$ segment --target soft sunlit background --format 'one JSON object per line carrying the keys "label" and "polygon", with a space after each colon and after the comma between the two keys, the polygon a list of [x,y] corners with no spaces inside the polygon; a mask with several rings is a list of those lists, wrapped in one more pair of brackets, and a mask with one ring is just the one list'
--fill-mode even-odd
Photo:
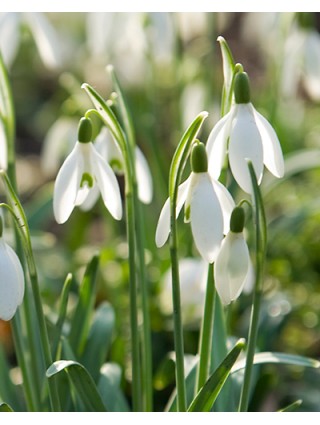
{"label": "soft sunlit background", "polygon": [[[138,144],[148,160],[154,183],[154,200],[149,206],[144,206],[147,270],[150,292],[156,410],[163,410],[174,385],[173,367],[166,360],[173,347],[169,283],[167,273],[170,264],[168,246],[156,250],[154,236],[160,210],[166,198],[169,167],[173,152],[185,129],[200,111],[210,112],[199,139],[205,143],[210,130],[220,117],[220,103],[223,80],[221,57],[217,38],[220,34],[227,40],[236,62],[241,62],[251,78],[252,103],[272,124],[277,132],[287,161],[285,178],[278,182],[266,173],[262,185],[269,225],[268,257],[264,286],[265,291],[258,342],[258,350],[300,354],[315,358],[320,357],[320,196],[320,14],[268,13],[5,13],[0,14],[0,48],[9,72],[15,105],[18,185],[31,228],[46,314],[55,315],[59,296],[66,274],[71,271],[80,280],[84,267],[95,252],[101,251],[97,305],[105,299],[112,304],[116,314],[116,327],[108,359],[124,368],[123,388],[130,377],[129,345],[128,263],[124,221],[115,222],[100,202],[88,214],[75,209],[67,224],[57,225],[53,220],[52,201],[53,183],[59,167],[76,140],[78,120],[92,105],[80,85],[85,81],[94,87],[107,99],[113,90],[105,65],[113,64],[131,110]],[[319,372],[296,367],[266,365],[260,368],[251,410],[272,411],[299,398],[303,398],[302,411],[320,411]],[[198,335],[203,299],[203,267],[192,242],[190,230],[179,224],[180,256],[183,260],[182,283],[183,314],[185,326],[185,352],[191,354],[197,353]],[[228,310],[229,335],[246,338],[251,302],[249,287]],[[15,357],[8,324],[0,321],[0,332],[3,351],[15,366]],[[245,195],[231,184],[230,190],[238,201]]]}

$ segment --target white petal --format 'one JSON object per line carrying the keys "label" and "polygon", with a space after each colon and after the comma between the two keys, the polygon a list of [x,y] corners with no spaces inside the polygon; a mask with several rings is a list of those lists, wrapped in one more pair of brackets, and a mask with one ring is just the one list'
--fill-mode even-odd
{"label": "white petal", "polygon": [[1,239],[0,242],[0,267],[1,271],[0,286],[0,319],[5,320],[10,320],[14,315],[18,306],[22,302],[24,291],[24,276],[20,262],[14,251]]}
{"label": "white petal", "polygon": [[87,211],[91,210],[98,200],[100,195],[100,191],[98,185],[96,184],[91,188],[90,188],[86,195],[86,196],[79,205],[80,209],[83,211]]}
{"label": "white petal", "polygon": [[79,187],[80,189],[80,184],[83,172],[83,161],[81,151],[79,146],[79,142],[77,142],[74,148],[63,164],[58,174],[55,182],[53,200],[53,208],[56,221],[60,224],[64,223],[69,217],[74,208]]}
{"label": "white petal", "polygon": [[[157,247],[162,247],[167,240],[170,232],[170,199],[168,198],[165,203],[161,211],[158,222],[157,226],[155,239]],[[190,181],[190,176],[186,181],[179,185],[178,189],[176,209],[176,218],[178,217],[184,203],[186,199],[189,185]]]}
{"label": "white petal", "polygon": [[251,160],[259,183],[261,182],[263,169],[263,150],[261,136],[252,112],[250,104],[239,104],[234,118],[230,137],[229,148],[229,161],[232,174],[239,185],[245,192],[250,193],[252,192],[252,187],[251,180],[248,168],[247,159]]}
{"label": "white petal", "polygon": [[106,127],[103,127],[95,141],[95,146],[97,150],[101,155],[112,167],[117,174],[123,173],[123,159],[121,151],[118,145],[114,140],[109,131]]}
{"label": "white petal", "polygon": [[229,232],[230,224],[230,220],[232,212],[235,207],[235,203],[230,193],[219,181],[212,179],[212,183],[222,209],[224,227],[223,229],[223,233],[226,234]]}
{"label": "white petal", "polygon": [[252,107],[257,125],[261,136],[263,148],[263,160],[265,165],[272,174],[277,177],[281,178],[284,174],[284,161],[280,143],[278,139],[277,135],[275,131],[268,121],[258,112]]}
{"label": "white petal", "polygon": [[41,58],[44,64],[50,69],[55,69],[59,68],[62,64],[61,52],[63,47],[58,40],[58,36],[53,27],[42,12],[36,13],[26,13],[24,16],[28,23],[38,49]]}
{"label": "white petal", "polygon": [[138,194],[139,198],[143,203],[148,204],[151,202],[153,194],[153,188],[152,179],[149,167],[145,157],[140,149],[136,146],[135,153],[135,161],[136,173],[138,189]]}
{"label": "white petal", "polygon": [[0,117],[0,169],[7,170],[8,161],[7,154],[7,141],[4,126],[2,121]]}
{"label": "white petal", "polygon": [[1,14],[0,23],[0,50],[4,61],[9,68],[11,66],[17,54],[20,38],[20,30],[19,23],[20,25],[19,13],[9,12]]}
{"label": "white petal", "polygon": [[206,148],[208,156],[208,168],[213,178],[218,179],[222,170],[226,156],[227,152],[227,143],[229,136],[230,128],[233,115],[233,108],[231,111],[218,121],[212,130],[209,136],[207,141]]}
{"label": "white petal", "polygon": [[227,305],[239,296],[243,288],[249,269],[250,261],[248,249],[242,233],[238,234],[230,232],[225,238],[221,245],[221,249],[216,260],[214,271],[216,289],[223,304]]}
{"label": "white petal", "polygon": [[220,245],[223,238],[223,219],[221,207],[217,196],[214,190],[209,173],[192,173],[192,179],[190,185],[191,198],[190,207],[190,219],[192,232],[195,244],[203,259],[210,263],[214,261],[219,251]]}
{"label": "white petal", "polygon": [[122,204],[120,190],[118,182],[116,177],[113,171],[107,162],[96,150],[90,142],[91,167],[91,171],[94,175],[96,179],[99,188],[105,205],[111,214],[116,220],[120,220],[122,217]]}

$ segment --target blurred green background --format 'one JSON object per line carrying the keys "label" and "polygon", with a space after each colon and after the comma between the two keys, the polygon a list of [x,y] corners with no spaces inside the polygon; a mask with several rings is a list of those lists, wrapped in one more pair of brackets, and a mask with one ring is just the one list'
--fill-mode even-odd
{"label": "blurred green background", "polygon": [[[155,376],[160,363],[173,348],[172,322],[163,305],[164,278],[170,264],[168,246],[156,250],[154,236],[159,213],[167,195],[168,172],[172,155],[185,129],[200,111],[206,110],[210,113],[199,138],[205,143],[211,129],[220,117],[220,103],[223,80],[221,56],[217,38],[221,34],[229,44],[236,62],[242,63],[251,80],[253,105],[273,124],[279,137],[287,163],[285,178],[277,182],[266,171],[262,186],[269,225],[268,258],[264,284],[265,292],[258,346],[261,351],[278,351],[320,358],[320,203],[319,199],[320,161],[320,14],[268,13],[58,13],[34,14],[28,13],[0,13],[0,47],[9,71],[15,105],[18,184],[23,205],[26,210],[32,234],[42,291],[47,313],[54,314],[65,276],[70,271],[80,280],[85,266],[95,252],[100,250],[101,256],[97,304],[107,299],[116,311],[116,328],[109,360],[119,363],[125,370],[125,376],[130,376],[128,342],[129,335],[127,251],[124,222],[115,222],[100,202],[88,214],[76,209],[66,224],[58,225],[54,222],[52,208],[53,183],[60,165],[75,141],[78,120],[92,105],[80,86],[84,81],[93,86],[107,99],[113,90],[105,66],[113,64],[131,110],[138,144],[148,160],[154,183],[154,198],[152,203],[144,208],[147,269],[150,292],[152,333]],[[273,411],[299,398],[304,399],[300,411],[320,411],[319,372],[296,367],[262,366],[256,392],[250,406],[252,410]],[[241,296],[228,311],[228,329],[231,336],[246,337],[251,298],[249,293]],[[196,354],[200,319],[185,302],[185,353]],[[155,382],[155,410],[162,410],[173,388],[174,378],[172,370],[166,378]],[[179,220],[180,258],[199,257],[193,246],[190,229]],[[13,347],[7,325],[0,322],[1,337],[9,356],[14,363]],[[244,197],[230,180],[230,190],[237,201]],[[248,239],[253,228],[248,225]]]}

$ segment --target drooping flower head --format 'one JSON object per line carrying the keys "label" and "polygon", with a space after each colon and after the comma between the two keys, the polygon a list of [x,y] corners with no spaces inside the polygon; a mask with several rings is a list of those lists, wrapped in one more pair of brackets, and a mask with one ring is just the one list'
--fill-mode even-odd
{"label": "drooping flower head", "polygon": [[248,247],[244,238],[243,232],[245,217],[243,207],[235,207],[232,213],[230,221],[230,230],[223,241],[215,263],[214,273],[216,289],[223,304],[228,305],[240,295],[248,279],[251,269],[251,264]]}
{"label": "drooping flower head", "polygon": [[[188,179],[178,187],[176,214],[177,217],[185,204],[185,222],[190,222],[193,236],[195,244],[203,259],[211,264],[214,261],[219,251],[220,245],[223,238],[223,234],[228,232],[230,216],[234,206],[234,202],[230,194],[222,184],[212,178],[208,171],[208,163],[205,147],[201,142],[196,142],[193,147],[191,155],[191,165],[192,171]],[[170,232],[170,201],[168,198],[161,211],[156,231],[156,244],[159,248],[165,244]]]}
{"label": "drooping flower head", "polygon": [[0,268],[1,272],[0,279],[0,319],[7,321],[11,320],[20,304],[22,303],[24,294],[25,283],[23,270],[18,257],[14,251],[3,239],[3,228],[2,219],[0,215]]}
{"label": "drooping flower head", "polygon": [[53,202],[54,214],[57,222],[61,224],[65,222],[71,214],[75,206],[81,206],[85,202],[92,192],[98,189],[101,194],[104,204],[114,218],[118,220],[122,219],[122,207],[120,191],[116,176],[108,163],[97,151],[92,142],[92,126],[90,118],[81,118],[78,130],[78,139],[72,151],[66,159],[61,168],[57,176],[54,189]]}
{"label": "drooping flower head", "polygon": [[240,187],[247,193],[252,193],[252,188],[251,181],[248,169],[247,160],[251,160],[259,183],[262,181],[264,164],[275,177],[282,177],[284,173],[284,162],[280,143],[274,130],[270,124],[253,106],[250,100],[250,88],[248,75],[244,72],[240,72],[235,75],[234,92],[235,102],[228,113],[216,123],[208,138],[207,147],[209,166],[209,170],[212,174],[214,178],[218,179],[224,164],[226,154],[228,154],[229,163],[232,174]]}

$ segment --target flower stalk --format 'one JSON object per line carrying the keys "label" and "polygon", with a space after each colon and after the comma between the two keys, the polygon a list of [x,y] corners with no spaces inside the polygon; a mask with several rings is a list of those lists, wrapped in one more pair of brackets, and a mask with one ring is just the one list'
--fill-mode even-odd
{"label": "flower stalk", "polygon": [[253,363],[259,324],[259,316],[263,290],[262,285],[264,264],[266,255],[267,235],[267,229],[266,220],[263,202],[261,194],[254,169],[251,161],[248,161],[248,166],[253,188],[253,193],[255,209],[255,220],[256,230],[255,235],[256,241],[256,258],[255,281],[249,331],[248,338],[246,362],[243,385],[240,398],[239,411],[244,412],[248,410]]}

